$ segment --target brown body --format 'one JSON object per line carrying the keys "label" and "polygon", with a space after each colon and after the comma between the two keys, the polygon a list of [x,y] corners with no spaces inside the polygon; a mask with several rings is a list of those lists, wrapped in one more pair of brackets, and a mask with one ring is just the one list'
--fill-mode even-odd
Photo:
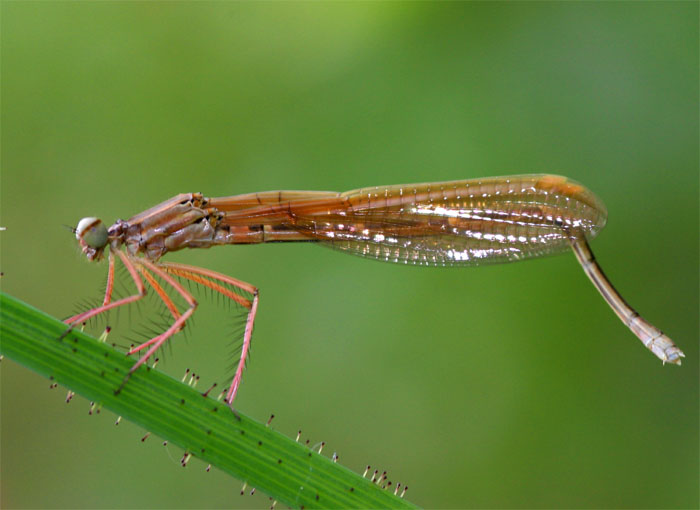
{"label": "brown body", "polygon": [[[308,241],[321,242],[348,253],[390,262],[433,266],[460,265],[465,266],[513,261],[563,252],[571,248],[588,276],[618,316],[654,354],[665,362],[679,364],[683,354],[665,334],[641,317],[622,298],[603,273],[587,243],[606,225],[607,213],[601,201],[583,186],[564,177],[549,175],[524,175],[444,182],[364,188],[347,192],[285,191],[265,192],[209,199],[196,192],[178,195],[125,221],[119,220],[107,230],[98,218],[82,218],[75,234],[89,260],[99,259],[108,246],[110,263],[104,305],[67,319],[72,325],[114,308],[143,298],[148,284],[164,302],[173,317],[173,324],[164,332],[127,353],[149,349],[132,368],[129,375],[151,357],[171,336],[180,331],[196,309],[197,302],[178,282],[184,280],[209,287],[248,310],[240,362],[225,399],[231,405],[236,395],[249,349],[258,302],[258,290],[251,285],[214,271],[182,264],[159,261],[168,252],[188,248],[206,248],[218,245]],[[115,259],[120,259],[133,278],[137,294],[112,302]],[[189,305],[185,312],[178,309],[158,279],[178,292]]]}

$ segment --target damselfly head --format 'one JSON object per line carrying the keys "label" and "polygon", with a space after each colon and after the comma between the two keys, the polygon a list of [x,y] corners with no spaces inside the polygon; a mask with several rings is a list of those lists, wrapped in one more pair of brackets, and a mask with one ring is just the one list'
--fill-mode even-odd
{"label": "damselfly head", "polygon": [[100,219],[93,217],[87,217],[80,220],[75,230],[76,239],[79,241],[83,252],[90,260],[100,259],[104,249],[108,242],[108,233],[106,228]]}

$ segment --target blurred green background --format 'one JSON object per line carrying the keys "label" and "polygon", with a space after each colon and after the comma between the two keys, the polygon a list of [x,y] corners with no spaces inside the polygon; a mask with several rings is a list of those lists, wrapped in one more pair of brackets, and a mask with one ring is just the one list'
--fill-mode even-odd
{"label": "blurred green background", "polygon": [[[617,320],[570,255],[509,265],[467,269],[424,269],[371,262],[311,245],[245,246],[176,253],[168,257],[221,271],[259,286],[262,295],[251,359],[237,403],[240,411],[264,421],[273,412],[277,430],[327,444],[325,451],[359,473],[369,464],[409,487],[407,497],[421,506],[440,508],[532,508],[539,507],[698,508],[698,3],[374,3],[2,2],[2,227],[2,289],[58,317],[70,316],[81,297],[98,297],[107,266],[87,263],[63,224],[74,225],[80,217],[126,218],[182,191],[215,196],[276,189],[345,190],[365,186],[536,172],[560,173],[581,181],[601,197],[609,209],[609,224],[592,246],[605,270],[629,302],[676,341],[688,356],[682,367],[664,366]],[[2,363],[2,508],[267,508],[265,495],[239,497],[240,483],[193,460],[185,470],[178,464],[182,452],[154,438],[142,443],[144,431],[126,422],[115,428],[111,412],[88,417],[88,403],[79,397],[66,406],[63,389],[48,390],[48,381],[7,360]],[[220,310],[205,303],[187,342],[178,340],[162,369],[178,377],[187,366],[202,374],[202,386],[227,375],[223,355],[230,347]]]}

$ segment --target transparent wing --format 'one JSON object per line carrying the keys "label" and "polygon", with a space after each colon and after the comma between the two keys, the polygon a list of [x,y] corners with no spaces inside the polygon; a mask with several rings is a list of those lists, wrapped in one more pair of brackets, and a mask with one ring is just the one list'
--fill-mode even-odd
{"label": "transparent wing", "polygon": [[428,266],[477,265],[508,262],[565,252],[571,249],[568,240],[572,231],[582,232],[587,238],[595,237],[605,224],[606,212],[601,202],[589,191],[572,181],[554,176],[522,176],[505,180],[465,181],[409,186],[395,186],[361,189],[343,193],[339,198],[344,206],[329,210],[310,211],[306,208],[299,208],[300,214],[294,214],[294,205],[290,208],[293,228],[335,249],[362,256],[390,262]]}
{"label": "transparent wing", "polygon": [[210,200],[209,204],[226,213],[222,221],[240,238],[222,242],[247,242],[243,235],[254,237],[254,242],[314,240],[349,253],[390,262],[423,265],[475,265],[507,262],[563,252],[569,248],[567,240],[573,231],[583,233],[587,239],[594,237],[605,224],[606,212],[602,202],[583,186],[563,177],[550,175],[525,175],[506,177],[409,185],[384,186],[359,189],[343,193],[290,191],[269,192]]}
{"label": "transparent wing", "polygon": [[569,250],[566,233],[562,227],[546,225],[528,226],[507,224],[491,225],[486,232],[482,221],[462,222],[458,224],[417,222],[409,218],[395,218],[390,220],[385,216],[354,214],[341,217],[326,216],[322,218],[308,217],[296,217],[294,223],[295,229],[334,249],[369,258],[390,262],[416,265],[439,266],[449,266],[456,265],[467,266],[508,262],[559,253]]}

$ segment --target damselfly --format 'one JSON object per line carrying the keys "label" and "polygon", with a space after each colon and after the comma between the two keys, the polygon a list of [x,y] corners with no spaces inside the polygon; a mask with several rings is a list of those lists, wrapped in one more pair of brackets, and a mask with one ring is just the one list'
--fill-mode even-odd
{"label": "damselfly", "polygon": [[[165,253],[186,248],[206,248],[218,245],[305,241],[323,243],[342,251],[387,262],[431,266],[470,266],[514,261],[564,252],[571,248],[590,279],[624,324],[661,360],[679,365],[684,354],[670,339],[629,306],[611,284],[596,261],[588,244],[606,224],[607,212],[602,202],[583,186],[564,177],[551,175],[521,175],[515,176],[408,185],[380,186],[344,192],[290,191],[261,192],[221,198],[208,198],[197,192],[178,195],[127,220],[118,220],[108,229],[97,217],[82,218],[74,232],[88,260],[100,260],[107,248],[109,261],[106,291],[102,305],[69,318],[66,322],[75,325],[106,311],[142,299],[149,285],[164,303],[172,317],[172,324],[163,332],[131,350],[129,355],[145,351],[132,367],[129,375],[145,363],[167,340],[183,328],[198,304],[180,282],[189,281],[205,286],[248,310],[239,362],[225,400],[231,406],[238,390],[249,349],[258,305],[258,288],[212,270],[178,263],[159,261]],[[125,266],[137,290],[133,295],[112,301],[116,259]],[[168,284],[188,305],[181,311],[163,287]]]}

